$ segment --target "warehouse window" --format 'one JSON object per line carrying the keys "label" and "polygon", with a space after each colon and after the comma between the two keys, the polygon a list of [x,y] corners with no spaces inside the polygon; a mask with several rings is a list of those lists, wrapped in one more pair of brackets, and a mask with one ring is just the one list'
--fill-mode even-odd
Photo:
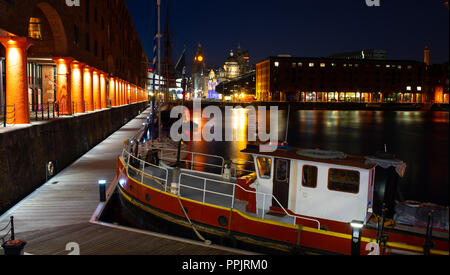
{"label": "warehouse window", "polygon": [[29,37],[33,39],[42,40],[41,27],[41,22],[39,18],[35,18],[31,17],[29,21]]}

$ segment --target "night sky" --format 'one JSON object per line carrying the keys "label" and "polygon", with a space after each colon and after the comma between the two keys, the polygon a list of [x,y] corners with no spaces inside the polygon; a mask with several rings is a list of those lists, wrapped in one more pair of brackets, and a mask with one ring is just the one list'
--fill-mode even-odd
{"label": "night sky", "polygon": [[[253,65],[269,56],[281,54],[289,54],[300,57],[319,57],[328,56],[334,53],[376,48],[387,50],[389,59],[405,59],[423,61],[423,50],[426,43],[431,47],[431,63],[443,63],[448,61],[449,47],[449,12],[442,0],[381,0],[381,7],[368,7],[364,0],[252,0],[229,0],[225,1],[209,0],[171,0],[171,28],[174,51],[173,58],[175,63],[186,44],[188,66],[192,63],[197,44],[201,43],[205,52],[207,65],[211,67],[222,66],[231,51],[240,43],[242,48],[249,50]],[[155,1],[126,0],[130,12],[148,56],[151,60],[155,25]],[[164,4],[162,24],[164,30],[165,22],[165,4]]]}

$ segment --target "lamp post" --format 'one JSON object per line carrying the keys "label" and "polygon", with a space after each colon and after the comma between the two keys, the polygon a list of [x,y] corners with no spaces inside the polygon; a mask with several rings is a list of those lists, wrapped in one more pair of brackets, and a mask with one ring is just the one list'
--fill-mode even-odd
{"label": "lamp post", "polygon": [[106,185],[107,181],[105,180],[99,180],[98,182],[99,186],[100,196],[100,202],[106,202]]}

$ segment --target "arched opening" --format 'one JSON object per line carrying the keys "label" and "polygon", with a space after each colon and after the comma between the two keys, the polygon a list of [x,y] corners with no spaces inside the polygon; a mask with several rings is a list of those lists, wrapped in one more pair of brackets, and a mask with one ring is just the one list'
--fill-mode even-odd
{"label": "arched opening", "polygon": [[39,2],[34,8],[28,20],[28,38],[32,41],[32,46],[28,52],[28,76],[29,98],[30,111],[34,112],[49,108],[52,103],[55,102],[56,84],[56,69],[52,57],[68,56],[68,42],[65,28],[62,20],[56,9],[46,2]]}
{"label": "arched opening", "polygon": [[28,20],[28,36],[33,42],[33,47],[30,49],[29,56],[34,57],[66,56],[68,49],[68,45],[66,32],[61,18],[56,10],[49,4],[45,2],[38,3],[33,10],[32,14]]}
{"label": "arched opening", "polygon": [[68,46],[67,37],[65,29],[61,18],[57,11],[48,3],[44,2],[40,2],[37,6],[45,16],[45,18],[49,24],[52,34],[54,45],[54,51],[55,55],[65,56],[67,54]]}

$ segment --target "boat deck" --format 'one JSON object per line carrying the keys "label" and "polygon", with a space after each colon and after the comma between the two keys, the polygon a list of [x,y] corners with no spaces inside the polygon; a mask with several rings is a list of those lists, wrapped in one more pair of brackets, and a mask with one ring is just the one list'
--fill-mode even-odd
{"label": "boat deck", "polygon": [[124,141],[139,130],[149,114],[149,109],[133,120],[60,173],[28,197],[23,200],[0,217],[0,229],[8,224],[10,216],[14,216],[14,222],[16,238],[27,242],[25,253],[36,255],[51,255],[70,254],[65,250],[68,243],[79,243],[81,255],[216,255],[234,255],[251,253],[213,245],[209,246],[199,242],[153,233],[140,231],[113,225],[91,222],[93,215],[99,207],[99,191],[98,180],[105,179],[110,185],[113,181],[116,173],[117,157],[123,149]]}

